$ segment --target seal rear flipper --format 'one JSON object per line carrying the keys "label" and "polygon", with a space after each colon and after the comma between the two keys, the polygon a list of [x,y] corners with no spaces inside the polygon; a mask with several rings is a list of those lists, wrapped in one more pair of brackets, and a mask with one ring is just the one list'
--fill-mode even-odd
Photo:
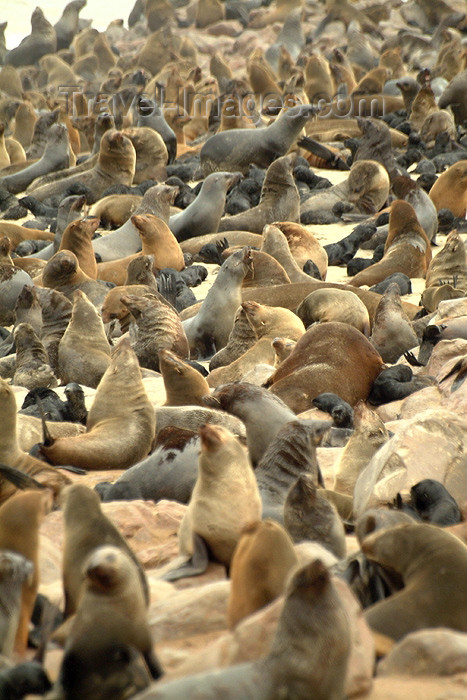
{"label": "seal rear flipper", "polygon": [[170,570],[162,576],[162,580],[173,581],[187,577],[201,575],[206,571],[209,563],[209,553],[207,545],[204,539],[196,533],[193,533],[193,553],[191,557],[173,569]]}
{"label": "seal rear flipper", "polygon": [[18,469],[0,463],[0,476],[7,480],[16,487],[22,489],[44,489],[48,487],[32,477]]}
{"label": "seal rear flipper", "polygon": [[145,661],[152,678],[156,680],[163,676],[164,672],[153,650],[151,649],[144,653],[143,657]]}

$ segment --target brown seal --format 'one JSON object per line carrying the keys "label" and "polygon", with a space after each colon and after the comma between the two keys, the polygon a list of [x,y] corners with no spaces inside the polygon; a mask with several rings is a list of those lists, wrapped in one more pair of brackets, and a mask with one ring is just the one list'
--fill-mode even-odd
{"label": "brown seal", "polygon": [[27,228],[10,222],[0,221],[0,236],[3,237],[5,236],[9,238],[12,251],[23,241],[34,239],[39,240],[53,241],[54,237],[54,234],[48,231],[43,231]]}
{"label": "brown seal", "polygon": [[345,531],[342,521],[339,516],[336,509],[324,496],[320,495],[314,478],[305,473],[299,476],[288,492],[284,505],[284,526],[295,544],[306,540],[318,542],[340,559],[344,557],[346,553]]}
{"label": "brown seal", "polygon": [[66,438],[59,438],[51,444],[42,446],[41,450],[47,460],[53,464],[72,464],[87,469],[124,469],[144,458],[148,453],[154,437],[155,429],[155,418],[154,409],[148,398],[142,381],[140,368],[136,356],[127,340],[122,340],[113,352],[110,364],[99,384],[87,420],[87,432],[79,436]]}
{"label": "brown seal", "polygon": [[88,205],[96,202],[107,188],[118,183],[130,186],[134,178],[136,157],[135,150],[130,140],[119,131],[111,130],[106,132],[102,138],[100,148],[98,160],[96,164],[91,170],[76,174],[31,190],[30,194],[40,201],[48,200],[54,197],[61,199],[62,194],[68,187],[76,182],[80,182],[88,188],[89,192],[87,196]]}
{"label": "brown seal", "polygon": [[[252,264],[251,268],[245,276],[242,287],[252,287],[269,286],[277,284],[286,284],[290,282],[290,278],[282,265],[271,255],[265,252],[256,250],[251,250]],[[227,257],[235,249],[229,248],[222,253],[222,257]]]}
{"label": "brown seal", "polygon": [[13,134],[13,138],[20,143],[20,144],[26,150],[31,144],[34,127],[37,117],[34,109],[31,103],[27,102],[22,102],[19,106],[15,114],[15,124]]}
{"label": "brown seal", "polygon": [[275,337],[272,343],[275,353],[274,367],[277,368],[281,362],[283,362],[290,354],[292,350],[296,345],[296,341],[288,338]]}
{"label": "brown seal", "polygon": [[418,219],[412,206],[403,200],[395,200],[391,206],[389,221],[389,232],[385,245],[383,258],[355,275],[348,283],[353,286],[367,285],[371,286],[385,279],[393,273],[402,272],[411,278],[416,277],[425,277],[428,266],[431,260],[431,248],[430,243],[424,231],[420,225]]}
{"label": "brown seal", "polygon": [[193,550],[193,534],[195,533],[204,539],[213,559],[229,567],[232,557],[243,527],[249,523],[260,520],[261,516],[261,502],[255,476],[246,450],[235,436],[223,427],[208,424],[200,428],[201,444],[201,451],[199,459],[199,475],[193,490],[191,499],[180,526],[179,535],[179,548],[182,555],[192,556]]}
{"label": "brown seal", "polygon": [[121,297],[121,301],[132,314],[134,321],[130,326],[130,335],[132,346],[142,367],[159,371],[158,351],[164,349],[169,349],[182,358],[188,358],[190,353],[188,341],[178,314],[175,310],[164,303],[155,295],[149,293],[142,297],[129,294]]}
{"label": "brown seal", "polygon": [[52,500],[50,491],[27,491],[13,495],[0,508],[0,549],[13,551],[21,554],[34,565],[31,577],[23,582],[20,612],[13,650],[22,657],[26,653],[30,622],[36,598],[39,582],[39,527],[46,513],[50,511],[52,506]]}
{"label": "brown seal", "polygon": [[46,288],[36,287],[36,293],[38,297],[42,312],[42,327],[41,340],[47,352],[50,365],[57,377],[59,376],[58,361],[58,346],[61,338],[66,329],[71,318],[72,308],[72,303],[61,292]]}
{"label": "brown seal", "polygon": [[16,369],[13,378],[13,384],[25,387],[29,390],[40,387],[52,387],[57,386],[57,380],[52,369],[49,364],[49,359],[46,351],[42,343],[33,328],[29,323],[21,323],[16,326],[14,333],[14,337],[16,349]]}
{"label": "brown seal", "polygon": [[419,345],[419,341],[407,316],[402,308],[399,290],[397,283],[391,283],[383,295],[375,313],[370,341],[382,358],[385,363],[395,364],[404,353]]}
{"label": "brown seal", "polygon": [[258,304],[253,301],[241,303],[247,318],[256,335],[257,341],[229,365],[211,371],[208,377],[208,384],[213,387],[240,379],[250,370],[254,369],[257,364],[264,363],[272,365],[274,361],[275,352],[272,346],[272,342],[277,333],[281,333],[296,340],[304,334],[305,328],[300,319],[291,311],[278,307],[269,307]]}
{"label": "brown seal", "polygon": [[125,128],[123,132],[131,141],[135,149],[136,155],[136,163],[133,184],[140,184],[147,180],[163,181],[167,178],[166,168],[168,157],[167,148],[160,134],[153,129],[146,126]]}
{"label": "brown seal", "polygon": [[368,311],[364,303],[350,291],[342,289],[325,288],[313,291],[301,302],[296,311],[297,315],[303,322],[306,328],[313,323],[320,322],[339,321],[350,324],[368,337],[370,333],[370,321]]}
{"label": "brown seal", "polygon": [[75,483],[63,490],[62,497],[62,504],[65,532],[63,555],[63,582],[65,598],[64,618],[74,615],[78,607],[82,580],[82,573],[83,565],[88,556],[98,547],[104,545],[111,545],[119,548],[126,552],[133,560],[138,568],[141,585],[147,605],[149,601],[149,590],[144,570],[133,552],[120,532],[102,510],[99,495],[85,484]]}
{"label": "brown seal", "polygon": [[231,584],[228,605],[228,629],[234,628],[241,620],[267,605],[284,592],[289,573],[299,563],[290,537],[281,525],[270,519],[246,525],[233,554],[230,570]]}
{"label": "brown seal", "polygon": [[209,290],[197,314],[183,322],[183,327],[187,337],[193,357],[208,357],[226,345],[231,331],[235,314],[241,302],[241,284],[251,264],[250,248],[246,248],[233,254],[223,263],[213,285]]}
{"label": "brown seal", "polygon": [[287,405],[297,413],[311,408],[313,398],[324,392],[336,393],[351,405],[367,398],[373,383],[383,366],[382,359],[365,336],[350,325],[337,322],[314,325],[300,338],[289,356],[276,370],[266,384],[274,394],[284,400]]}
{"label": "brown seal", "polygon": [[206,380],[199,371],[184,361],[173,352],[167,349],[163,349],[159,351],[159,368],[163,378],[166,395],[166,400],[164,405],[171,406],[199,405],[203,406],[202,398],[210,393],[210,388]]}
{"label": "brown seal", "polygon": [[260,248],[262,241],[262,236],[256,233],[252,233],[248,231],[229,231],[225,234],[215,233],[194,237],[181,242],[182,251],[193,255],[197,254],[204,245],[214,243],[222,238],[226,238],[230,246],[250,246],[253,248]]}
{"label": "brown seal", "polygon": [[0,652],[3,657],[11,657],[20,616],[22,589],[26,581],[30,581],[34,573],[34,567],[32,563],[19,553],[5,550],[0,552],[0,597],[2,601],[2,613],[0,617]]}
{"label": "brown seal", "polygon": [[160,218],[151,214],[141,215],[134,214],[130,219],[139,232],[143,242],[151,240],[151,252],[154,256],[154,267],[158,269],[169,267],[179,271],[185,268],[183,253],[177,240],[171,231],[167,223]]}
{"label": "brown seal", "polygon": [[339,457],[335,467],[335,479],[333,488],[338,493],[352,496],[358,475],[368,463],[378,449],[389,440],[389,434],[381,419],[362,402],[357,403],[354,409],[354,431]]}
{"label": "brown seal", "polygon": [[261,191],[260,203],[248,210],[232,216],[222,217],[217,231],[243,230],[255,233],[261,233],[265,225],[274,221],[299,221],[300,209],[300,201],[298,191],[296,187],[292,172],[295,157],[291,155],[278,158],[268,167]]}
{"label": "brown seal", "polygon": [[430,190],[429,194],[438,211],[443,208],[449,209],[456,217],[465,218],[467,210],[467,160],[462,160],[452,165],[444,172],[440,175]]}
{"label": "brown seal", "polygon": [[256,333],[253,329],[248,319],[244,309],[241,305],[236,312],[231,332],[227,344],[212,357],[209,364],[210,371],[214,370],[218,367],[224,366],[229,364],[240,357],[247,349],[253,346],[257,339]]}
{"label": "brown seal", "polygon": [[103,323],[108,323],[114,320],[118,320],[120,324],[123,333],[127,332],[131,319],[131,315],[127,307],[121,302],[121,298],[126,295],[130,294],[139,296],[143,296],[148,293],[156,294],[156,290],[151,286],[144,284],[128,284],[115,287],[108,292],[103,302],[101,311]]}
{"label": "brown seal", "polygon": [[467,628],[466,608],[463,604],[463,589],[462,582],[467,574],[467,549],[464,543],[452,534],[437,526],[422,523],[415,523],[379,530],[365,538],[362,543],[362,549],[367,558],[395,571],[402,576],[404,588],[388,598],[369,607],[365,612],[365,618],[372,629],[397,641],[411,632],[431,627],[445,627],[465,632]]}
{"label": "brown seal", "polygon": [[146,604],[138,568],[133,559],[121,547],[110,544],[95,548],[84,561],[81,574],[84,579],[78,608],[67,639],[55,691],[59,697],[78,696],[90,698],[96,698],[108,689],[108,697],[121,698],[128,697],[147,685],[147,681],[141,685],[133,678],[127,677],[131,651],[141,654],[153,679],[159,678],[163,673],[154,652],[152,640],[147,618]]}
{"label": "brown seal", "polygon": [[101,305],[108,291],[108,287],[106,283],[89,277],[81,268],[77,257],[73,252],[66,250],[61,250],[52,256],[43,269],[41,282],[43,286],[62,292],[65,296],[71,299],[75,290],[81,290],[96,306]]}
{"label": "brown seal", "polygon": [[326,251],[312,232],[300,224],[287,221],[273,222],[273,224],[283,232],[287,240],[290,250],[300,269],[302,269],[308,260],[312,260],[317,266],[323,281],[326,277],[328,259]]}
{"label": "brown seal", "polygon": [[90,218],[78,219],[68,224],[62,235],[59,250],[69,250],[75,254],[79,262],[80,267],[86,275],[93,279],[97,279],[97,265],[91,241],[96,230],[100,223],[99,218],[94,217]]}
{"label": "brown seal", "polygon": [[312,698],[316,700],[342,700],[345,696],[345,684],[348,660],[351,648],[351,633],[348,616],[337,590],[337,586],[332,582],[328,571],[321,560],[317,559],[293,573],[286,590],[284,604],[268,656],[256,662],[244,663],[228,668],[186,677],[169,683],[152,686],[140,695],[140,700],[178,700],[183,697],[193,697],[194,691],[206,700],[217,700],[222,697],[226,700],[268,700],[272,698]]}
{"label": "brown seal", "polygon": [[415,131],[420,132],[425,121],[432,113],[439,111],[433,90],[430,86],[426,85],[419,90],[413,101],[409,117],[410,124]]}
{"label": "brown seal", "polygon": [[81,290],[75,290],[73,297],[73,306],[71,320],[59,343],[58,350],[58,360],[60,377],[64,383],[76,382],[93,388],[97,387],[104,373],[110,365],[110,348],[102,321],[95,307]]}
{"label": "brown seal", "polygon": [[[31,476],[52,490],[55,497],[59,494],[62,488],[70,482],[69,478],[53,468],[22,450],[19,444],[17,433],[17,407],[14,393],[10,385],[4,380],[0,378],[0,414],[2,427],[0,433],[0,463],[13,467]],[[6,501],[17,489],[11,484],[2,479],[0,491],[0,503]]]}

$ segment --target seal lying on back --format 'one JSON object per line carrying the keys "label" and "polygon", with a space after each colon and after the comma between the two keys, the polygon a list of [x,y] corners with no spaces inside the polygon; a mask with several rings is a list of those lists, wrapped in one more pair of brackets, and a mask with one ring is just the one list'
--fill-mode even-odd
{"label": "seal lying on back", "polygon": [[134,700],[179,700],[184,697],[201,697],[205,700],[217,700],[221,697],[225,700],[276,700],[280,698],[294,698],[302,700],[344,700],[346,671],[351,645],[349,620],[327,569],[320,560],[316,560],[294,573],[287,588],[285,601],[271,649],[267,657],[254,663],[244,663],[230,668],[180,679],[167,684],[152,686],[146,691],[136,696]]}
{"label": "seal lying on back", "polygon": [[251,162],[266,169],[277,156],[285,155],[296,139],[310,117],[314,115],[316,111],[311,105],[301,105],[282,112],[276,120],[268,127],[261,129],[232,129],[218,133],[208,139],[201,149],[200,155],[203,172],[205,176],[212,172],[220,170],[237,171],[247,174]]}

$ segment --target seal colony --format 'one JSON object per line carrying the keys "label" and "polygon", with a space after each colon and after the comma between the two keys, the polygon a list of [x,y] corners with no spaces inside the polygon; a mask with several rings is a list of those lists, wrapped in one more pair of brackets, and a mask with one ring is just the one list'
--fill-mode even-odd
{"label": "seal colony", "polygon": [[[116,20],[100,33],[84,18],[86,0],[71,0],[54,27],[39,7],[31,15],[31,33],[16,47],[10,45],[7,26],[0,25],[0,343],[0,619],[9,674],[0,672],[0,691],[13,682],[53,700],[204,697],[251,700],[340,700],[378,690],[381,657],[412,634],[439,627],[465,632],[467,602],[461,575],[467,559],[466,399],[467,303],[466,219],[467,187],[467,22],[462,1],[387,3],[299,0],[137,0],[127,21]],[[28,636],[39,649],[38,662],[29,662]],[[27,414],[16,415],[28,388]],[[67,412],[56,410],[65,394]],[[63,566],[51,556],[62,550]]]}

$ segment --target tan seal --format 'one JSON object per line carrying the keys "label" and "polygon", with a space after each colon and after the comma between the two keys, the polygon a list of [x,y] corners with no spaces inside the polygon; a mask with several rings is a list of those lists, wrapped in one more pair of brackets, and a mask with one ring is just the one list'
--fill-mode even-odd
{"label": "tan seal", "polygon": [[127,340],[122,340],[113,352],[110,364],[99,384],[87,420],[87,432],[79,436],[57,439],[51,444],[42,446],[41,450],[47,460],[53,464],[71,464],[87,469],[124,469],[144,458],[148,453],[154,438],[155,428],[155,416],[154,409],[147,396],[141,377],[141,372],[137,358]]}
{"label": "tan seal", "polygon": [[465,218],[467,210],[467,160],[462,160],[452,165],[444,172],[440,175],[430,190],[429,194],[438,211],[444,208],[449,209],[457,217]]}
{"label": "tan seal", "polygon": [[464,604],[464,591],[462,583],[467,575],[467,547],[459,538],[440,527],[423,523],[401,525],[376,531],[363,540],[362,549],[366,557],[384,567],[389,567],[402,576],[404,588],[400,591],[366,609],[365,617],[372,630],[398,641],[406,635],[417,630],[434,627],[445,627],[463,632],[467,631],[467,616]]}
{"label": "tan seal", "polygon": [[286,221],[276,222],[273,224],[280,229],[284,234],[287,240],[290,250],[300,269],[302,269],[308,260],[312,260],[317,266],[323,281],[326,277],[328,262],[328,257],[326,251],[313,233],[304,226],[297,223]]}
{"label": "tan seal", "polygon": [[173,406],[199,405],[204,406],[202,398],[210,393],[210,387],[206,380],[200,372],[179,357],[173,352],[167,349],[163,349],[159,351],[159,368],[163,378],[166,395],[166,400],[164,405]]}
{"label": "tan seal", "polygon": [[51,491],[29,490],[12,495],[0,508],[0,550],[9,550],[21,554],[33,564],[33,571],[30,578],[23,582],[21,598],[21,605],[14,645],[15,652],[21,656],[25,655],[27,648],[29,626],[36,598],[39,582],[39,527],[44,517],[51,509],[52,504]]}
{"label": "tan seal", "polygon": [[444,246],[433,258],[428,267],[426,275],[425,288],[434,287],[440,287],[444,285],[451,285],[460,290],[467,290],[467,258],[464,244],[457,230],[450,232],[446,239]]}
{"label": "tan seal", "polygon": [[348,283],[353,286],[367,285],[371,286],[385,279],[393,273],[402,272],[411,278],[416,277],[425,277],[428,266],[431,260],[431,247],[428,239],[420,224],[413,208],[409,203],[403,200],[394,200],[391,206],[389,222],[389,232],[385,245],[383,258],[355,275]]}
{"label": "tan seal", "polygon": [[233,555],[230,570],[231,584],[228,605],[228,625],[230,629],[234,628],[241,620],[267,605],[284,592],[287,580],[291,570],[299,563],[290,537],[281,525],[273,520],[268,519],[245,526]]}
{"label": "tan seal", "polygon": [[58,345],[58,361],[60,377],[64,383],[75,382],[91,387],[96,388],[110,364],[110,346],[107,338],[102,320],[95,307],[81,290],[75,290],[73,297],[73,306],[71,319]]}
{"label": "tan seal", "polygon": [[53,387],[57,385],[57,379],[49,363],[49,359],[46,351],[41,341],[37,335],[33,327],[28,323],[21,323],[16,326],[14,333],[14,337],[16,350],[16,368],[13,377],[13,384],[26,387],[29,390],[41,387]]}
{"label": "tan seal", "polygon": [[91,242],[94,234],[100,222],[98,217],[89,218],[78,219],[68,224],[62,235],[59,250],[69,250],[75,254],[84,273],[93,279],[97,279],[97,265],[93,247]]}
{"label": "tan seal", "polygon": [[303,322],[306,328],[316,322],[323,323],[333,321],[338,321],[352,325],[368,337],[370,333],[370,322],[368,310],[364,303],[355,295],[351,292],[343,289],[324,288],[315,290],[305,298],[296,311],[297,315]]}
{"label": "tan seal", "polygon": [[133,552],[120,532],[108,517],[103,512],[98,494],[93,490],[84,484],[75,483],[63,490],[61,502],[63,511],[65,534],[63,553],[63,582],[65,598],[64,618],[74,615],[78,607],[82,583],[82,572],[84,563],[88,556],[98,547],[104,545],[112,545],[121,549],[131,557],[138,568],[141,585],[147,604],[149,600],[149,590],[144,570]]}
{"label": "tan seal", "polygon": [[375,313],[370,341],[385,362],[395,364],[404,353],[419,345],[416,333],[402,307],[399,289],[397,283],[391,283],[383,295]]}

